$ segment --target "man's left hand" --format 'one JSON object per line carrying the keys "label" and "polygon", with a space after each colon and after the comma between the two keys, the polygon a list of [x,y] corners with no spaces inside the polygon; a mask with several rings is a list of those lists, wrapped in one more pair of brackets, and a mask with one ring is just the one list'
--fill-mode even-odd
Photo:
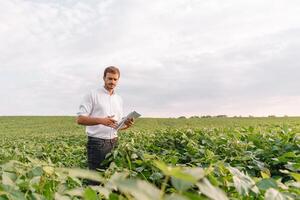
{"label": "man's left hand", "polygon": [[125,121],[126,128],[127,128],[131,127],[134,123],[134,122],[133,118],[131,118]]}

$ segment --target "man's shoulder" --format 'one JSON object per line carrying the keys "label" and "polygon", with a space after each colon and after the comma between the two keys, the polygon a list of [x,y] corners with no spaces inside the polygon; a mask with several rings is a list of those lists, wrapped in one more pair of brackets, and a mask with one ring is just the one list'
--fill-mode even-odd
{"label": "man's shoulder", "polygon": [[97,95],[98,93],[99,95],[99,90],[97,89],[92,89],[90,90],[85,93],[85,97],[87,98],[94,99]]}
{"label": "man's shoulder", "polygon": [[118,93],[117,93],[115,93],[116,98],[118,98],[121,102],[122,100],[121,94],[120,96]]}
{"label": "man's shoulder", "polygon": [[93,95],[98,94],[101,92],[99,88],[95,88],[97,89],[92,89],[88,92]]}

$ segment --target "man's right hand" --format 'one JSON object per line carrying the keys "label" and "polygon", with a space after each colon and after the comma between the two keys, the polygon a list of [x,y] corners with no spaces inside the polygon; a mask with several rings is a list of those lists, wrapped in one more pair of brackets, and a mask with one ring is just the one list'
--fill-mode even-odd
{"label": "man's right hand", "polygon": [[112,118],[115,116],[109,116],[105,118],[102,118],[102,125],[107,126],[113,128],[115,128],[116,130],[117,125],[117,121],[114,119]]}
{"label": "man's right hand", "polygon": [[88,116],[78,116],[76,119],[77,124],[88,126],[92,126],[101,124],[102,125],[114,128],[116,129],[117,125],[117,121],[112,118],[115,116],[109,116],[105,118],[92,117]]}

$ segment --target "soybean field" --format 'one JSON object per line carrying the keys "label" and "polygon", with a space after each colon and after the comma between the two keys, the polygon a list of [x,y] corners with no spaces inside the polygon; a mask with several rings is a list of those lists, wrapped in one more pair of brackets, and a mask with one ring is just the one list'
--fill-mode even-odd
{"label": "soybean field", "polygon": [[[75,124],[75,117],[38,117],[0,117],[0,200],[18,199],[59,199],[63,200],[80,199],[95,200],[99,199],[120,200],[194,200],[211,199],[215,200],[240,199],[250,200],[258,199],[277,200],[300,199],[300,118],[294,117],[242,118],[193,118],[189,119],[161,118],[142,118],[137,120],[131,129],[119,132],[119,140],[117,148],[107,156],[106,161],[110,166],[104,171],[87,171],[86,144],[87,138],[85,132],[85,127]],[[99,181],[99,186],[88,186],[88,180]]]}

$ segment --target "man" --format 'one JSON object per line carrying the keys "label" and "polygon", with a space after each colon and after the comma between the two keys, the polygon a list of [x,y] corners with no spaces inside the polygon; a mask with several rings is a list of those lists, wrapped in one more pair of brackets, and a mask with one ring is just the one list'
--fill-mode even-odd
{"label": "man", "polygon": [[[115,93],[115,88],[117,84],[120,77],[120,73],[119,69],[113,66],[105,68],[103,78],[104,82],[104,86],[96,90],[92,91],[87,95],[85,96],[83,101],[79,107],[79,111],[77,114],[78,116],[76,120],[78,124],[86,126],[86,131],[88,136],[87,149],[88,165],[89,169],[93,170],[100,169],[105,169],[101,164],[107,154],[110,153],[115,146],[118,140],[116,127],[118,121],[122,118],[123,112],[123,103],[121,97]],[[125,127],[120,129],[123,130],[128,128],[133,125],[133,119],[125,121]]]}

